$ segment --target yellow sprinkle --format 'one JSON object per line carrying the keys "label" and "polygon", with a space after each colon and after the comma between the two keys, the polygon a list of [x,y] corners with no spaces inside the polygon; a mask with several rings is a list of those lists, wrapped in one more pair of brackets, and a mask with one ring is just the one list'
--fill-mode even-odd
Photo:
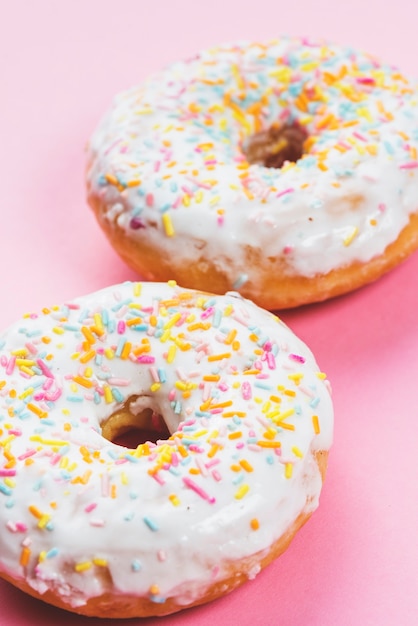
{"label": "yellow sprinkle", "polygon": [[34,388],[32,387],[30,387],[28,388],[18,396],[19,399],[23,399],[30,395],[34,392]]}
{"label": "yellow sprinkle", "polygon": [[242,484],[234,495],[235,499],[242,499],[248,492],[250,488],[248,484]]}
{"label": "yellow sprinkle", "polygon": [[90,561],[84,561],[86,562],[82,562],[75,564],[74,569],[78,572],[82,572],[87,570],[91,568],[92,566],[92,562]]}
{"label": "yellow sprinkle", "polygon": [[300,458],[303,458],[303,454],[301,450],[296,446],[293,446],[292,449],[292,451],[295,455],[296,456]]}
{"label": "yellow sprinkle", "polygon": [[345,247],[349,246],[353,241],[357,235],[359,231],[358,227],[354,227],[350,235],[348,235],[343,241]]}
{"label": "yellow sprinkle", "polygon": [[108,562],[106,559],[102,558],[97,558],[97,557],[93,559],[93,564],[100,567],[106,567],[108,563]]}
{"label": "yellow sprinkle", "polygon": [[151,385],[150,390],[153,392],[157,392],[161,387],[161,383],[157,382],[156,382]]}
{"label": "yellow sprinkle", "polygon": [[168,363],[172,363],[174,360],[176,353],[177,349],[176,345],[172,344],[170,346],[168,350],[167,357],[167,361]]}
{"label": "yellow sprinkle", "polygon": [[50,516],[46,514],[43,514],[38,523],[38,527],[41,529],[44,529],[47,525],[50,519]]}
{"label": "yellow sprinkle", "polygon": [[285,476],[288,480],[289,479],[292,477],[293,469],[293,464],[288,462],[288,463],[285,464]]}
{"label": "yellow sprinkle", "polygon": [[110,360],[114,358],[114,352],[110,347],[106,347],[104,351],[105,356]]}
{"label": "yellow sprinkle", "polygon": [[169,237],[174,236],[175,233],[170,214],[168,213],[164,213],[162,217],[162,220],[166,235]]}
{"label": "yellow sprinkle", "polygon": [[180,501],[176,494],[170,494],[169,497],[170,502],[175,506],[179,506],[180,505]]}
{"label": "yellow sprinkle", "polygon": [[52,329],[54,333],[62,335],[65,332],[63,328],[59,327],[53,327]]}
{"label": "yellow sprinkle", "polygon": [[110,403],[113,401],[113,397],[111,389],[108,385],[105,385],[103,388],[104,395],[105,401],[106,403]]}
{"label": "yellow sprinkle", "polygon": [[17,358],[16,361],[16,365],[20,367],[21,366],[25,366],[30,367],[36,364],[35,360],[22,358]]}

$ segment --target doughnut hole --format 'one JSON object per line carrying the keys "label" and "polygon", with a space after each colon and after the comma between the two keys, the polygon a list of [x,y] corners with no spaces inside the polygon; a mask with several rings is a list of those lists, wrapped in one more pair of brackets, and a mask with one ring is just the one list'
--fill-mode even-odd
{"label": "doughnut hole", "polygon": [[136,449],[138,445],[148,442],[156,443],[157,441],[166,439],[171,435],[162,415],[159,412],[157,407],[153,406],[151,399],[146,396],[132,396],[124,403],[123,407],[110,415],[101,425],[102,436],[113,443],[131,449]]}
{"label": "doughnut hole", "polygon": [[308,136],[307,130],[297,122],[289,124],[284,124],[274,123],[267,129],[258,132],[249,137],[243,147],[243,151],[250,164],[260,164],[266,167],[279,169],[287,162],[297,162],[305,152],[304,146]]}

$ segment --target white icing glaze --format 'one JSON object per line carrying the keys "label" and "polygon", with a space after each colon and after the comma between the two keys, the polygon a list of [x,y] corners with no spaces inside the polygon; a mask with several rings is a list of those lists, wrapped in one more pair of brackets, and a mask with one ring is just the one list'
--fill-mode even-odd
{"label": "white icing glaze", "polygon": [[[139,86],[119,95],[89,143],[88,196],[100,198],[105,207],[101,219],[110,224],[114,222],[140,245],[146,239],[154,245],[164,240],[165,251],[185,264],[197,262],[202,256],[213,261],[227,273],[231,288],[238,289],[248,278],[256,283],[258,269],[247,265],[247,247],[258,249],[265,257],[286,259],[288,273],[311,277],[354,262],[366,262],[379,255],[396,239],[418,207],[418,124],[417,91],[397,70],[350,49],[285,38],[262,45],[257,43],[221,47],[206,51],[186,61],[174,64]],[[310,135],[302,159],[278,169],[247,163],[241,147],[257,129],[270,127],[276,121],[298,121]]]}
{"label": "white icing glaze", "polygon": [[[157,603],[173,596],[179,605],[187,605],[202,596],[212,581],[222,581],[231,562],[258,553],[264,554],[301,512],[316,509],[322,481],[313,454],[329,448],[332,439],[333,413],[328,384],[309,350],[279,319],[233,293],[214,297],[184,290],[173,284],[125,283],[21,319],[2,336],[0,359],[0,572],[24,581],[41,594],[52,588],[72,609],[107,591],[149,597]],[[168,440],[126,448],[103,438],[100,425],[132,396],[132,414],[151,408],[161,414],[173,435]],[[252,579],[260,567],[256,558],[247,573]]]}

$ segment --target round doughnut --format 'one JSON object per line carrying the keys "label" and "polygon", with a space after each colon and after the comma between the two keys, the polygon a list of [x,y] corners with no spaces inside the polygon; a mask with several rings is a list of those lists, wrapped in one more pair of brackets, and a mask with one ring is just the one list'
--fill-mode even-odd
{"label": "round doughnut", "polygon": [[210,290],[220,294],[233,289],[270,310],[322,300],[353,290],[379,277],[418,248],[418,127],[417,90],[395,68],[381,64],[373,57],[348,49],[304,40],[283,38],[266,44],[252,43],[213,48],[183,62],[176,63],[134,88],[120,94],[92,137],[88,147],[87,199],[113,247],[144,279],[164,281],[173,278],[186,287]]}
{"label": "round doughnut", "polygon": [[283,550],[317,506],[332,437],[333,412],[328,383],[309,350],[279,319],[233,292],[221,297],[183,289],[172,283],[125,283],[24,318],[1,336],[0,373],[0,575],[20,589],[51,604],[80,614],[108,617],[128,617],[166,614],[214,599],[253,577]]}

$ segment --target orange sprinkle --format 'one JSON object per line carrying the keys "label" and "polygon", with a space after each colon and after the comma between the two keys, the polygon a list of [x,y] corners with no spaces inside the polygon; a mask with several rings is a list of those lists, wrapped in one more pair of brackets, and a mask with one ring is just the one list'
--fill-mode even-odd
{"label": "orange sprinkle", "polygon": [[317,415],[313,415],[312,417],[312,421],[315,434],[319,434],[320,432],[320,430],[319,419]]}
{"label": "orange sprinkle", "polygon": [[235,431],[231,433],[228,436],[229,439],[237,439],[242,437],[242,432],[240,431]]}
{"label": "orange sprinkle", "polygon": [[20,565],[25,568],[28,564],[30,559],[31,554],[31,550],[26,546],[25,545],[22,549],[20,557]]}
{"label": "orange sprinkle", "polygon": [[91,380],[87,379],[81,376],[74,376],[73,379],[73,381],[86,388],[90,388],[94,386],[96,384]]}
{"label": "orange sprinkle", "polygon": [[225,358],[229,358],[231,357],[231,353],[227,352],[229,353],[224,353],[213,355],[209,355],[207,360],[211,362],[221,360]]}
{"label": "orange sprinkle", "polygon": [[89,344],[94,344],[96,340],[90,329],[87,327],[83,326],[81,329],[81,331]]}
{"label": "orange sprinkle", "polygon": [[80,362],[84,364],[86,363],[95,357],[96,353],[96,351],[94,350],[90,350],[86,352],[79,358]]}
{"label": "orange sprinkle", "polygon": [[250,522],[250,527],[251,525],[252,530],[258,530],[260,526],[259,522],[257,518],[253,518]]}
{"label": "orange sprinkle", "polygon": [[281,447],[281,443],[278,441],[271,441],[259,440],[258,442],[257,440],[257,445],[264,448],[277,448]]}
{"label": "orange sprinkle", "polygon": [[251,464],[245,459],[241,459],[239,462],[241,466],[244,470],[248,472],[252,472],[253,470],[253,468]]}

